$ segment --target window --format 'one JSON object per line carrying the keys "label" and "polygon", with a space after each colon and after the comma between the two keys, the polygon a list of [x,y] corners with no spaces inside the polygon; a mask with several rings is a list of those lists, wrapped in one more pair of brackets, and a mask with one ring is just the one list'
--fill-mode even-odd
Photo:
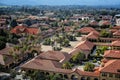
{"label": "window", "polygon": [[120,74],[116,74],[115,77],[116,78],[120,78]]}
{"label": "window", "polygon": [[94,78],[94,80],[98,80],[98,78]]}
{"label": "window", "polygon": [[111,73],[110,72],[109,77],[113,77],[113,74]]}
{"label": "window", "polygon": [[101,73],[103,74],[101,75],[106,77],[107,75],[107,73]]}

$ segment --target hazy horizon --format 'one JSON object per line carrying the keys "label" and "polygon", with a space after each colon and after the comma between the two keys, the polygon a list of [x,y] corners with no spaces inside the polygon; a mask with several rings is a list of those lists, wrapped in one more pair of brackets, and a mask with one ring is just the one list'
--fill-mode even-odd
{"label": "hazy horizon", "polygon": [[107,0],[0,0],[0,4],[1,3],[9,5],[93,5],[91,6],[98,5],[116,5],[120,4],[120,0],[113,0],[115,1]]}

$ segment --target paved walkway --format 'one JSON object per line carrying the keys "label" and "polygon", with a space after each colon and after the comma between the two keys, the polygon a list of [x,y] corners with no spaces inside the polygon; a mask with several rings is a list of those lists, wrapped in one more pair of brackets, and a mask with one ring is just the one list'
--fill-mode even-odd
{"label": "paved walkway", "polygon": [[[60,51],[69,52],[79,43],[80,43],[81,39],[81,38],[82,37],[76,37],[77,41],[70,41],[71,47],[62,47],[62,50]],[[43,52],[44,51],[52,50],[52,47],[51,46],[43,45],[41,47]]]}

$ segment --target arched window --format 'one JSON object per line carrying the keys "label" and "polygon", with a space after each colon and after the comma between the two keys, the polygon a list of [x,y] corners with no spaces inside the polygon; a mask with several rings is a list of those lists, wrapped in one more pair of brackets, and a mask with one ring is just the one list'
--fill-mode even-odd
{"label": "arched window", "polygon": [[63,74],[59,74],[61,78],[63,78]]}
{"label": "arched window", "polygon": [[87,80],[90,80],[90,77],[87,77]]}
{"label": "arched window", "polygon": [[78,80],[78,76],[74,75],[72,75],[71,78],[71,80]]}
{"label": "arched window", "polygon": [[94,78],[94,80],[98,80],[98,78]]}
{"label": "arched window", "polygon": [[68,76],[66,75],[63,76],[65,77],[63,78],[68,79]]}
{"label": "arched window", "polygon": [[48,71],[47,73],[46,71],[46,75],[49,75]]}
{"label": "arched window", "polygon": [[85,77],[81,77],[81,80],[86,80]]}

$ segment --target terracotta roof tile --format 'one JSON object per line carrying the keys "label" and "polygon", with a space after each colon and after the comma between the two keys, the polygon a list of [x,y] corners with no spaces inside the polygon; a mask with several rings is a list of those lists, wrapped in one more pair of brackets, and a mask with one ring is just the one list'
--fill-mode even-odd
{"label": "terracotta roof tile", "polygon": [[49,51],[42,53],[36,58],[39,59],[37,58],[41,59],[39,58],[43,59],[57,61],[61,61],[59,62],[63,61],[61,62],[68,61],[70,59],[70,55],[64,52],[56,51]]}
{"label": "terracotta roof tile", "polygon": [[96,30],[94,28],[90,27],[84,27],[79,30],[78,31],[78,32],[85,33],[91,33],[89,32],[95,31],[96,33]]}
{"label": "terracotta roof tile", "polygon": [[65,69],[61,69],[60,66],[58,67],[55,66],[61,65],[61,64],[55,61],[48,60],[40,59],[33,59],[28,62],[22,65],[21,68],[25,69],[23,68],[27,69],[25,68],[30,69],[40,70],[49,71],[57,72],[64,73],[70,73],[73,71],[71,70]]}
{"label": "terracotta roof tile", "polygon": [[74,71],[80,75],[85,76],[89,76],[98,77],[99,76],[99,72],[92,72],[82,71],[78,69],[77,69]]}
{"label": "terracotta roof tile", "polygon": [[120,26],[115,26],[113,27],[111,28],[113,29],[120,29]]}
{"label": "terracotta roof tile", "polygon": [[90,25],[98,25],[98,22],[94,20],[90,22]]}
{"label": "terracotta roof tile", "polygon": [[3,65],[7,65],[13,63],[14,61],[13,57],[9,55],[1,55],[0,53],[0,64]]}
{"label": "terracotta roof tile", "polygon": [[120,40],[115,40],[117,41],[114,41],[110,44],[113,46],[120,46]]}
{"label": "terracotta roof tile", "polygon": [[120,61],[120,60],[110,60],[106,63],[105,63],[104,67],[102,67],[98,70],[101,72],[102,72],[115,73],[120,74],[120,72],[117,71],[120,70],[120,63],[119,65]]}
{"label": "terracotta roof tile", "polygon": [[7,47],[3,49],[1,51],[0,49],[0,54],[10,55],[9,52],[10,51],[14,48],[11,47]]}
{"label": "terracotta roof tile", "polygon": [[68,53],[73,56],[74,55],[78,54],[80,52],[85,53],[83,54],[90,53],[91,50],[93,49],[94,45],[93,43],[86,40],[84,41],[79,43],[73,50]]}
{"label": "terracotta roof tile", "polygon": [[92,39],[98,39],[100,35],[98,32],[93,32],[95,31],[91,32],[85,37]]}
{"label": "terracotta roof tile", "polygon": [[92,49],[94,46],[95,45],[91,42],[86,40],[81,42],[74,48],[78,48],[82,50],[92,50]]}
{"label": "terracotta roof tile", "polygon": [[105,57],[116,58],[114,59],[119,58],[120,60],[120,50],[107,50],[106,52],[105,50],[104,57]]}
{"label": "terracotta roof tile", "polygon": [[35,35],[38,34],[39,28],[30,28],[23,26],[17,26],[11,30],[11,33],[19,34],[20,33],[26,33]]}
{"label": "terracotta roof tile", "polygon": [[118,30],[112,34],[115,36],[120,36],[120,31]]}

